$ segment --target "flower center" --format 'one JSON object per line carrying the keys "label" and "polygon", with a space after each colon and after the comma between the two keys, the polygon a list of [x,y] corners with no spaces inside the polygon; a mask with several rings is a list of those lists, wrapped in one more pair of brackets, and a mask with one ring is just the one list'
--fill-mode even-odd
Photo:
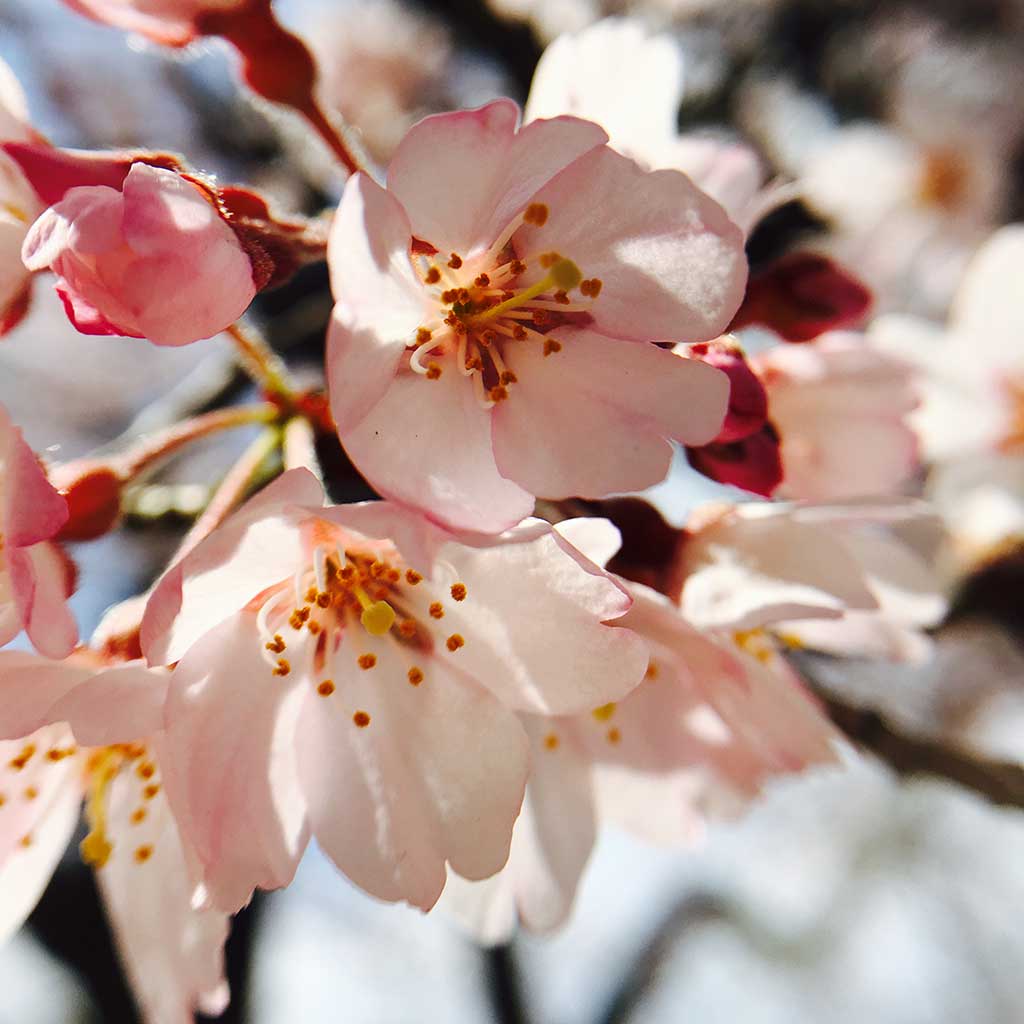
{"label": "flower center", "polygon": [[[577,287],[584,298],[595,300],[601,289],[600,279],[584,279],[576,263],[554,251],[520,259],[515,252],[511,236],[525,223],[540,227],[547,221],[548,207],[541,203],[532,203],[508,225],[488,251],[464,259],[454,251],[444,263],[437,257],[420,257],[419,269],[425,285],[438,305],[437,317],[420,326],[411,342],[410,369],[431,381],[441,377],[444,359],[452,355],[457,372],[472,379],[479,403],[486,409],[509,397],[509,388],[518,381],[503,359],[504,345],[526,342],[539,343],[546,357],[561,350],[561,343],[547,332],[589,311],[590,303],[571,300],[568,293]],[[547,274],[531,285],[518,285],[535,260]]]}
{"label": "flower center", "polygon": [[[382,649],[373,641],[390,640],[389,650],[405,663],[407,682],[416,687],[425,679],[420,662],[435,649],[434,627],[428,624],[444,618],[445,610],[434,586],[418,572],[378,553],[317,545],[311,566],[296,573],[292,586],[280,588],[265,600],[256,616],[262,654],[276,676],[287,676],[296,670],[316,682],[319,696],[330,697],[335,691],[334,667],[342,674],[355,667],[366,672],[377,665],[377,654],[368,648]],[[362,636],[366,642],[354,665],[337,664],[346,630],[358,647]],[[451,654],[466,644],[463,637],[456,633],[443,640]],[[467,587],[456,582],[448,589],[454,602],[466,600]],[[362,711],[353,718],[357,726],[366,727],[370,720]]]}

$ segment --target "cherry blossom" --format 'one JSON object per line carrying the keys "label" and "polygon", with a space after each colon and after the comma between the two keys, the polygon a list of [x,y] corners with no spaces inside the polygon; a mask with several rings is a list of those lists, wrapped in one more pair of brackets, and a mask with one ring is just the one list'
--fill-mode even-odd
{"label": "cherry blossom", "polygon": [[[792,197],[788,188],[763,187],[765,172],[755,151],[744,143],[693,133],[678,133],[677,123],[686,72],[681,51],[671,36],[651,33],[641,22],[624,18],[608,18],[578,32],[559,36],[544,52],[536,68],[525,110],[526,121],[571,114],[597,123],[609,134],[611,146],[648,167],[682,170],[699,188],[717,201],[746,233],[772,208]],[[616,75],[608,75],[609,66],[617,69]]]}
{"label": "cherry blossom", "polygon": [[0,792],[0,884],[5,894],[0,936],[6,937],[17,929],[34,907],[75,830],[83,800],[91,830],[81,845],[82,857],[96,869],[99,887],[124,965],[145,1021],[155,1024],[174,1024],[191,1018],[195,1009],[218,1015],[227,1004],[222,949],[229,925],[224,913],[193,909],[189,859],[161,784],[159,752],[168,673],[147,669],[138,663],[104,668],[88,652],[77,652],[63,663],[21,652],[0,652]]}
{"label": "cherry blossom", "polygon": [[768,628],[786,643],[841,655],[910,660],[926,657],[931,644],[921,631],[937,624],[947,609],[936,575],[911,545],[900,538],[900,528],[933,529],[936,518],[924,503],[905,499],[830,505],[762,503],[698,510],[688,527],[686,541],[679,547],[677,573],[682,582],[679,600],[684,616],[698,627],[754,635],[756,649],[761,649],[763,631]]}
{"label": "cherry blossom", "polygon": [[295,468],[275,481],[166,575],[153,592],[142,626],[142,646],[151,664],[177,663],[168,700],[165,781],[184,833],[197,850],[209,899],[229,911],[244,905],[254,887],[274,888],[290,881],[309,833],[351,880],[378,897],[430,908],[443,888],[446,862],[465,877],[484,878],[502,867],[525,785],[528,743],[515,712],[568,713],[620,698],[642,678],[648,655],[633,631],[612,626],[631,605],[624,591],[541,521],[528,521],[496,538],[452,534],[402,507],[379,503],[323,508],[322,488],[308,471]]}
{"label": "cherry blossom", "polygon": [[203,14],[238,10],[249,4],[252,0],[64,0],[67,5],[93,19],[127,31],[142,34],[164,45],[181,46],[192,41],[197,34],[196,21]]}
{"label": "cherry blossom", "polygon": [[57,288],[71,321],[81,333],[144,337],[159,345],[181,345],[212,336],[232,324],[247,308],[256,292],[252,263],[235,234],[206,191],[175,172],[137,162],[131,166],[120,190],[104,186],[73,187],[35,222],[25,239],[22,256],[29,270],[52,269],[58,276]]}
{"label": "cherry blossom", "polygon": [[906,418],[917,405],[911,366],[877,349],[859,334],[835,332],[805,346],[775,346],[754,359],[754,367],[767,387],[772,421],[780,436],[784,479],[778,493],[786,497],[822,501],[891,494],[912,475],[917,465],[918,445]]}
{"label": "cherry blossom", "polygon": [[977,250],[956,292],[945,328],[923,318],[891,313],[873,322],[867,336],[880,350],[913,366],[921,404],[909,418],[930,468],[927,495],[940,507],[952,537],[951,564],[970,564],[989,556],[1024,533],[1024,503],[1021,499],[1024,468],[1021,447],[1024,436],[1024,361],[1019,350],[1024,308],[1015,287],[1024,250],[1024,226],[1013,223],[998,230]]}
{"label": "cherry blossom", "polygon": [[0,405],[0,646],[9,642],[24,628],[37,651],[50,657],[61,658],[71,651],[77,637],[77,628],[66,603],[72,575],[70,564],[55,544],[50,542],[68,519],[67,503],[50,484],[37,458],[10,419],[5,409]]}
{"label": "cherry blossom", "polygon": [[646,172],[607,146],[600,127],[570,118],[536,121],[516,131],[517,107],[499,100],[478,110],[427,118],[408,132],[389,168],[386,190],[360,174],[348,181],[328,248],[336,304],[328,339],[328,371],[332,408],[341,438],[351,458],[382,495],[425,509],[448,526],[498,532],[530,513],[534,497],[594,496],[645,487],[665,477],[672,453],[667,438],[699,445],[715,437],[725,412],[728,384],[719,372],[646,343],[665,339],[699,341],[717,336],[741,299],[746,274],[740,233],[720,208],[675,171]]}
{"label": "cherry blossom", "polygon": [[[690,845],[702,836],[707,818],[737,813],[770,777],[836,761],[839,736],[782,657],[769,645],[755,645],[749,637],[698,632],[668,599],[640,584],[627,584],[635,603],[622,621],[645,638],[651,654],[644,682],[622,701],[605,704],[583,715],[558,717],[525,716],[524,723],[531,740],[533,760],[524,809],[514,831],[509,863],[496,877],[472,885],[452,874],[442,900],[482,941],[506,941],[518,920],[531,931],[546,931],[562,923],[570,911],[576,889],[594,843],[599,824],[615,823],[652,842]],[[598,519],[558,524],[575,543],[601,561],[618,546],[614,530]]]}

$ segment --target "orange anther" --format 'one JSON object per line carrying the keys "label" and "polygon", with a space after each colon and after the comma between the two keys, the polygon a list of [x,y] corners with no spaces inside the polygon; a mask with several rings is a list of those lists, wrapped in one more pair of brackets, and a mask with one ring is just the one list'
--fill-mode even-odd
{"label": "orange anther", "polygon": [[524,221],[539,227],[543,225],[548,218],[549,210],[546,204],[535,202],[528,205],[524,213]]}
{"label": "orange anther", "polygon": [[353,713],[353,721],[356,726],[360,728],[366,728],[370,723],[371,719],[369,714],[364,711],[360,710]]}
{"label": "orange anther", "polygon": [[408,670],[408,679],[411,685],[415,686],[419,686],[423,680],[424,676],[423,672],[418,667],[414,666]]}
{"label": "orange anther", "polygon": [[327,697],[335,692],[335,686],[332,680],[325,680],[318,685],[317,690],[318,694],[323,697]]}
{"label": "orange anther", "polygon": [[431,266],[427,271],[425,278],[426,283],[431,285],[439,282],[441,277],[439,269],[435,266]]}
{"label": "orange anther", "polygon": [[144,863],[152,857],[153,853],[153,849],[152,845],[147,844],[137,847],[134,853],[134,858],[137,863]]}
{"label": "orange anther", "polygon": [[462,267],[463,261],[461,257],[456,253],[452,251],[447,266],[452,269],[459,269]]}
{"label": "orange anther", "polygon": [[357,662],[360,668],[364,670],[372,669],[377,664],[377,659],[375,655],[371,653],[367,653],[359,656]]}
{"label": "orange anther", "polygon": [[450,591],[452,598],[456,601],[461,601],[465,599],[467,595],[467,589],[464,583],[459,582],[452,584]]}
{"label": "orange anther", "polygon": [[415,585],[422,581],[422,575],[414,570],[408,569],[405,574],[406,581],[411,585]]}
{"label": "orange anther", "polygon": [[557,340],[549,338],[545,340],[543,348],[543,355],[546,357],[554,353],[561,351],[562,346]]}
{"label": "orange anther", "polygon": [[449,651],[454,652],[465,645],[465,640],[461,635],[456,633],[447,638],[446,645]]}
{"label": "orange anther", "polygon": [[430,362],[427,367],[427,370],[425,375],[428,380],[436,380],[440,378],[442,374],[442,368],[437,362]]}
{"label": "orange anther", "polygon": [[444,615],[443,605],[439,602],[433,602],[429,607],[429,614],[436,619],[441,619]]}

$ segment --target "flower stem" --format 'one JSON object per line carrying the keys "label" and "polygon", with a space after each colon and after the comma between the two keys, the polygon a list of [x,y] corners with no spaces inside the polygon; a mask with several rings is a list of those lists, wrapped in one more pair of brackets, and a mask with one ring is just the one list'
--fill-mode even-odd
{"label": "flower stem", "polygon": [[341,129],[325,113],[319,103],[312,101],[307,105],[299,108],[300,112],[346,169],[350,175],[364,169],[362,164],[353,153],[348,144]]}
{"label": "flower stem", "polygon": [[170,562],[172,566],[184,559],[224,521],[245,498],[265,461],[278,447],[281,441],[281,430],[275,426],[268,426],[249,446],[220,483],[206,508],[186,534]]}
{"label": "flower stem", "polygon": [[128,482],[154,465],[192,442],[224,430],[260,423],[271,424],[281,415],[279,409],[271,402],[223,408],[196,416],[176,424],[163,431],[143,439],[134,446],[112,460],[113,467],[124,482]]}
{"label": "flower stem", "polygon": [[240,365],[251,378],[270,396],[274,396],[290,404],[295,400],[295,392],[286,367],[283,361],[260,334],[239,321],[228,327],[226,331],[232,338],[238,351]]}
{"label": "flower stem", "polygon": [[322,481],[322,472],[316,452],[314,431],[311,422],[304,416],[295,416],[285,423],[283,438],[283,461],[285,470],[301,467],[306,468]]}

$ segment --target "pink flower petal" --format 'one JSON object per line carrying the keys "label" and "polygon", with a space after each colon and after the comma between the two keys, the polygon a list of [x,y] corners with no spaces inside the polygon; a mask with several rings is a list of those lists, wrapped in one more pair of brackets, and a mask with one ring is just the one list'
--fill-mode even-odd
{"label": "pink flower petal", "polygon": [[[423,660],[423,682],[413,687],[407,680],[408,662],[388,642],[349,630],[337,657],[350,658],[353,670],[328,697],[313,696],[305,706],[299,728],[299,763],[312,829],[318,843],[348,877],[372,894],[387,900],[405,900],[425,911],[434,905],[444,884],[446,862],[463,875],[481,879],[499,870],[507,858],[512,826],[521,804],[527,769],[527,740],[517,719],[471,680],[433,658]],[[358,655],[375,653],[378,664],[367,672],[355,668]],[[362,728],[355,721],[359,712],[369,717]]]}
{"label": "pink flower petal", "polygon": [[511,100],[501,99],[475,110],[429,116],[413,127],[402,140],[388,168],[388,189],[399,199],[409,216],[414,234],[446,254],[452,250],[464,255],[490,244],[538,189],[583,153],[607,141],[607,136],[599,126],[572,118],[537,121],[516,132],[520,110]]}
{"label": "pink flower petal", "polygon": [[[20,780],[23,786],[35,785],[39,792],[33,800],[18,800],[22,810],[14,817],[15,807],[5,808],[0,841],[0,888],[5,894],[0,907],[0,941],[5,941],[22,925],[40,899],[73,835],[79,820],[82,790],[74,774],[82,769],[81,762],[73,758],[67,758],[56,764],[47,764],[44,770],[49,784],[44,788],[25,779]],[[23,743],[0,744],[0,756],[5,764],[23,748]],[[29,738],[44,745],[58,735],[52,731]]]}
{"label": "pink flower petal", "polygon": [[363,421],[340,436],[347,453],[375,489],[384,496],[417,507],[436,520],[452,528],[497,532],[510,526],[532,512],[534,497],[499,473],[492,450],[490,413],[479,406],[469,381],[460,375],[449,360],[440,378],[432,381],[411,372],[400,374]]}
{"label": "pink flower petal", "polygon": [[304,693],[290,680],[275,677],[262,655],[262,642],[252,613],[241,612],[215,628],[191,647],[174,672],[167,704],[167,730],[161,769],[184,842],[194,849],[203,871],[203,881],[213,905],[232,913],[245,905],[256,887],[270,889],[289,884],[307,841],[304,805],[294,763],[295,723]]}
{"label": "pink flower petal", "polygon": [[684,548],[687,570],[682,596],[683,614],[698,627],[749,630],[787,619],[810,617],[839,618],[846,609],[873,610],[878,604],[866,585],[863,570],[826,526],[801,521],[782,506],[760,506],[736,512],[698,532]]}
{"label": "pink flower petal", "polygon": [[34,647],[44,656],[57,659],[66,657],[74,647],[78,636],[77,624],[67,604],[69,586],[67,562],[54,544],[41,543],[25,548],[9,550],[7,557],[12,586],[21,621]]}
{"label": "pink flower petal", "polygon": [[404,210],[394,197],[362,173],[350,178],[332,225],[328,253],[335,307],[328,333],[327,375],[333,416],[340,432],[356,425],[382,396],[394,374],[401,357],[420,324],[427,318],[426,294],[414,272],[408,255],[412,232]]}
{"label": "pink flower petal", "polygon": [[0,739],[19,739],[46,725],[67,720],[52,715],[51,710],[63,698],[91,676],[96,669],[82,663],[70,661],[53,661],[28,652],[14,651],[0,651]]}
{"label": "pink flower petal", "polygon": [[[517,252],[530,265],[540,254],[553,250],[576,262],[585,278],[598,278],[603,288],[591,307],[596,331],[610,336],[638,340],[707,341],[723,332],[743,298],[747,269],[742,232],[713,200],[703,194],[681,173],[670,170],[649,172],[605,146],[593,149],[568,166],[535,195],[534,201],[546,204],[550,213],[544,226],[523,225],[514,238]],[[544,271],[534,263],[530,276],[540,279]]]}
{"label": "pink flower petal", "polygon": [[307,469],[296,469],[283,474],[247,503],[189,555],[165,574],[156,586],[146,608],[141,631],[142,649],[151,665],[168,664],[178,660],[205,632],[235,613],[266,588],[290,578],[304,559],[306,549],[296,520],[308,506],[319,507],[323,502],[323,487]]}
{"label": "pink flower petal", "polygon": [[3,467],[4,481],[3,492],[4,498],[2,535],[6,544],[19,547],[24,547],[52,538],[68,520],[67,504],[50,483],[34,452],[26,444],[20,431],[12,425],[4,409],[0,405],[0,461]]}
{"label": "pink flower petal", "polygon": [[0,821],[0,866],[5,866],[20,852],[31,849],[33,840],[44,825],[52,808],[62,804],[67,791],[72,790],[76,809],[82,798],[81,778],[84,765],[84,756],[76,752],[53,761],[47,754],[52,750],[59,750],[63,753],[75,746],[70,733],[65,725],[51,725],[42,728],[20,739],[0,743],[0,773],[3,777],[3,790],[7,798]]}
{"label": "pink flower petal", "polygon": [[508,346],[506,362],[518,379],[507,400],[499,403],[494,412],[494,448],[499,471],[532,493],[555,499],[570,496],[596,497],[645,488],[665,478],[672,457],[667,438],[693,443],[709,442],[718,434],[727,408],[729,388],[725,374],[705,364],[687,360],[654,346],[611,340],[589,331],[563,329],[556,332],[562,350],[545,357],[541,343]]}
{"label": "pink flower petal", "polygon": [[169,673],[147,669],[138,663],[115,667],[93,674],[56,702],[48,713],[48,720],[68,722],[78,743],[87,746],[102,746],[133,741],[161,730],[163,726],[164,708],[169,679]]}
{"label": "pink flower petal", "polygon": [[546,738],[557,733],[544,719],[529,719],[527,725],[531,740],[533,766],[523,813],[514,831],[509,869],[514,875],[519,915],[524,925],[532,932],[548,932],[564,923],[572,909],[577,887],[595,842],[597,833],[589,764],[565,743],[549,749]]}
{"label": "pink flower petal", "polygon": [[602,624],[623,616],[631,601],[613,580],[579,555],[547,525],[533,520],[486,545],[469,549],[452,543],[442,548],[434,583],[442,587],[461,581],[468,590],[465,601],[444,602],[444,627],[464,637],[465,646],[450,655],[452,662],[482,682],[509,708],[553,714],[569,713],[620,698],[642,678],[648,660],[645,646],[632,632]]}
{"label": "pink flower petal", "polygon": [[213,909],[192,909],[193,886],[176,824],[162,789],[155,797],[147,799],[143,784],[133,771],[122,771],[114,780],[107,799],[108,833],[113,848],[108,861],[96,875],[115,940],[137,1002],[147,1020],[189,1021],[197,1008],[218,1015],[227,1004],[227,987],[224,978],[223,945],[228,933],[228,915]]}

